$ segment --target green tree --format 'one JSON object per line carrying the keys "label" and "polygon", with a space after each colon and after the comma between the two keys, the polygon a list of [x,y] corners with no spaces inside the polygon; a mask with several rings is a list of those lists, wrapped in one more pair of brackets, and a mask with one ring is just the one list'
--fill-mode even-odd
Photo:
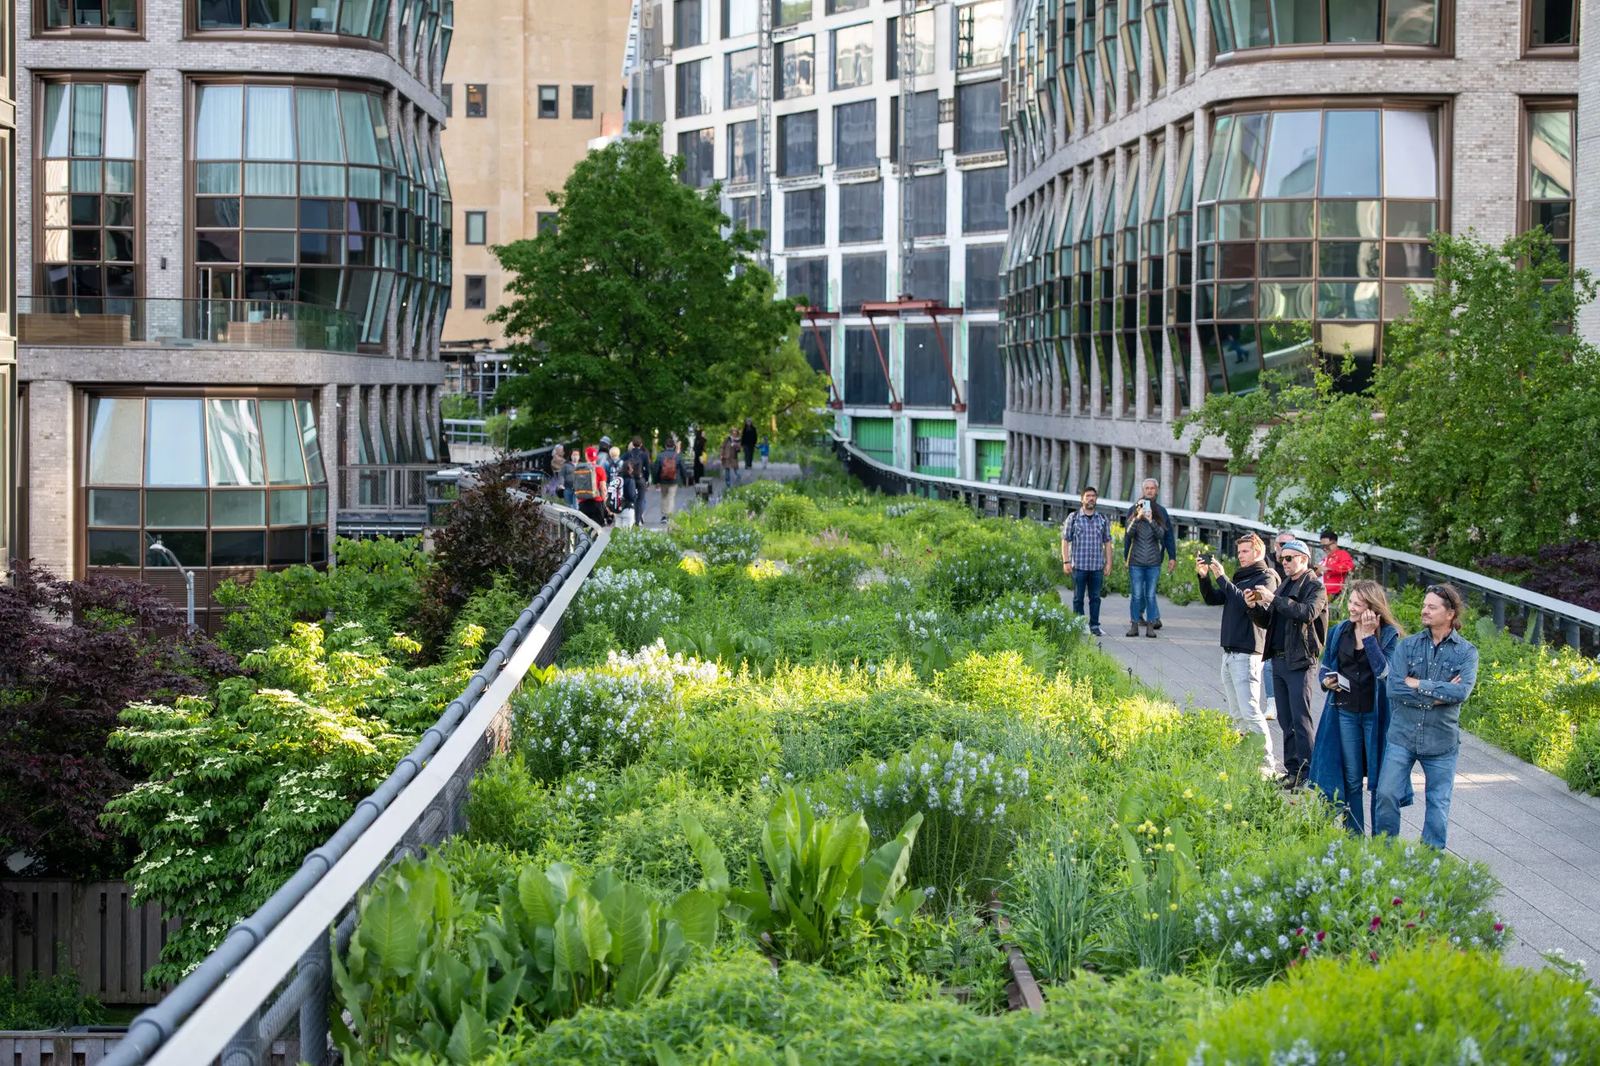
{"label": "green tree", "polygon": [[829,396],[828,377],[811,366],[800,347],[797,333],[784,338],[781,343],[759,351],[746,366],[732,368],[725,392],[727,413],[733,422],[749,416],[775,446],[808,440],[830,423],[826,408]]}
{"label": "green tree", "polygon": [[773,350],[796,321],[792,301],[771,299],[772,277],[749,258],[759,241],[742,228],[724,237],[718,187],[699,191],[680,182],[681,160],[660,152],[660,128],[636,124],[629,136],[591,153],[575,167],[561,192],[549,194],[558,211],[558,227],[493,250],[510,274],[511,300],[490,315],[514,338],[512,367],[521,374],[500,387],[495,405],[519,409],[511,428],[514,446],[534,446],[548,439],[592,438],[603,432],[647,433],[731,418],[724,387]]}
{"label": "green tree", "polygon": [[1174,428],[1178,436],[1193,427],[1192,452],[1203,436],[1218,435],[1228,444],[1236,473],[1253,468],[1271,520],[1331,526],[1360,539],[1460,563],[1494,552],[1524,553],[1543,545],[1600,535],[1600,512],[1591,505],[1600,480],[1600,351],[1570,330],[1580,308],[1594,299],[1597,287],[1587,271],[1571,274],[1542,229],[1494,245],[1466,236],[1435,235],[1436,281],[1431,291],[1413,296],[1409,314],[1386,328],[1383,362],[1364,391],[1346,392],[1340,379],[1321,366],[1308,386],[1269,371],[1260,390],[1246,395],[1213,395]]}

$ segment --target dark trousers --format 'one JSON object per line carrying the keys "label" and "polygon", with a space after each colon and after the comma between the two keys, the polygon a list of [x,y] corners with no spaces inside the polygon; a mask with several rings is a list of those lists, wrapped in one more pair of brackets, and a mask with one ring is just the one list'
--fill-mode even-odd
{"label": "dark trousers", "polygon": [[1311,710],[1314,693],[1314,668],[1291,670],[1284,656],[1275,656],[1273,660],[1273,681],[1278,721],[1283,733],[1284,762],[1286,774],[1302,779],[1307,775],[1312,755],[1313,736]]}
{"label": "dark trousers", "polygon": [[1103,570],[1097,569],[1074,569],[1072,573],[1074,591],[1073,598],[1073,609],[1076,614],[1083,615],[1085,595],[1087,591],[1089,602],[1089,621],[1091,626],[1098,626],[1104,576]]}
{"label": "dark trousers", "polygon": [[744,468],[747,470],[752,468],[755,446],[752,445],[743,446],[744,464]]}
{"label": "dark trousers", "polygon": [[645,496],[648,482],[642,478],[636,480],[636,493],[633,505],[636,516],[636,524],[642,528],[644,522]]}

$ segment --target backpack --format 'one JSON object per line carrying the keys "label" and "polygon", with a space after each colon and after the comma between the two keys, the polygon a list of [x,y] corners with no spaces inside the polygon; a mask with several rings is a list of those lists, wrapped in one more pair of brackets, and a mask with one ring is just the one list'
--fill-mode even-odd
{"label": "backpack", "polygon": [[573,477],[573,486],[576,498],[580,500],[597,500],[601,498],[598,486],[596,469],[593,465],[586,462],[577,465]]}
{"label": "backpack", "polygon": [[606,499],[607,507],[611,512],[616,513],[624,509],[623,490],[623,479],[619,477],[612,477],[607,480]]}
{"label": "backpack", "polygon": [[674,482],[678,480],[678,458],[676,453],[668,452],[661,455],[659,481],[666,482]]}

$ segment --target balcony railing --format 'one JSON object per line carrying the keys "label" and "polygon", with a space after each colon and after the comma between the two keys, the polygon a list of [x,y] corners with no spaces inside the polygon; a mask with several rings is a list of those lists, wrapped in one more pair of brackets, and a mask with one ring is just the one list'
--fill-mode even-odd
{"label": "balcony railing", "polygon": [[361,323],[352,313],[318,305],[270,300],[150,298],[48,297],[19,297],[16,332],[21,346],[92,348],[120,347],[262,349],[356,353]]}

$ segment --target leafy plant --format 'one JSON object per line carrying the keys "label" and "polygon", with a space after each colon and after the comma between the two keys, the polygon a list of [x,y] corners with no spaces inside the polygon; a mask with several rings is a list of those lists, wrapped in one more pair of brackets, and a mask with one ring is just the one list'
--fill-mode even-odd
{"label": "leafy plant", "polygon": [[[762,515],[763,523],[769,530],[779,533],[810,533],[820,526],[822,519],[821,514],[814,501],[807,497],[784,492],[772,493],[764,507],[756,506],[757,500],[746,495],[738,498],[756,513]],[[754,485],[776,484],[771,482],[758,482]]]}
{"label": "leafy plant", "polygon": [[809,962],[825,958],[841,944],[841,923],[858,918],[891,926],[917,912],[924,893],[903,887],[921,815],[909,817],[897,836],[869,854],[872,838],[865,819],[859,810],[839,817],[818,817],[809,803],[791,788],[785,788],[768,816],[761,847],[766,877],[751,854],[744,885],[730,890],[730,900],[751,931],[781,956]]}
{"label": "leafy plant", "polygon": [[522,693],[514,701],[512,744],[522,755],[531,774],[538,780],[555,781],[573,769],[590,764],[621,768],[639,758],[682,713],[672,698],[672,683],[603,670],[563,672],[552,682]]}
{"label": "leafy plant", "polygon": [[88,879],[119,876],[131,854],[120,834],[100,822],[106,803],[130,787],[133,767],[107,743],[124,706],[137,701],[165,702],[181,695],[198,696],[217,680],[238,673],[236,660],[200,634],[186,631],[183,617],[157,588],[97,574],[83,581],[60,581],[38,567],[20,566],[11,571],[12,584],[0,583],[0,709],[0,854],[24,856],[29,874]]}
{"label": "leafy plant", "polygon": [[1098,864],[1095,854],[1079,840],[1070,823],[1055,820],[1041,829],[1039,836],[1015,852],[1015,873],[1004,910],[1012,922],[1011,939],[1021,948],[1035,976],[1042,981],[1062,983],[1087,962],[1097,946],[1096,931],[1106,924],[1106,906],[1094,890]]}
{"label": "leafy plant", "polygon": [[696,546],[703,554],[708,566],[745,566],[757,560],[761,546],[761,533],[748,519],[719,516],[707,524],[695,540]]}
{"label": "leafy plant", "polygon": [[800,557],[796,562],[796,571],[807,580],[823,586],[842,588],[854,588],[867,569],[866,564],[857,554],[845,548],[818,548]]}
{"label": "leafy plant", "polygon": [[1542,545],[1536,555],[1491,555],[1475,560],[1476,567],[1513,576],[1528,590],[1594,610],[1600,610],[1600,542],[1592,539]]}
{"label": "leafy plant", "polygon": [[1182,821],[1175,819],[1160,827],[1144,815],[1146,804],[1139,790],[1128,790],[1118,803],[1118,830],[1130,885],[1122,917],[1122,944],[1127,948],[1130,965],[1159,972],[1176,972],[1181,968],[1184,954],[1192,939],[1183,909],[1188,894],[1195,888],[1198,880],[1192,843]]}
{"label": "leafy plant", "polygon": [[[778,503],[783,507],[791,507],[798,498],[787,483],[763,479],[751,481],[728,490],[722,505],[738,504],[738,509],[747,511],[756,516],[766,515],[772,504]],[[771,524],[771,516],[767,515],[769,528],[779,529]]]}
{"label": "leafy plant", "polygon": [[963,612],[992,603],[1012,593],[1043,594],[1053,589],[1058,575],[1047,569],[1036,555],[1009,547],[1001,541],[984,538],[970,541],[939,557],[929,568],[927,580],[931,590],[943,595],[953,608]]}
{"label": "leafy plant", "polygon": [[576,598],[574,619],[577,626],[604,625],[624,649],[635,650],[653,642],[678,622],[682,608],[682,599],[677,592],[663,585],[653,570],[639,569],[621,570],[601,565],[592,571]]}
{"label": "leafy plant", "polygon": [[82,992],[77,974],[61,972],[50,978],[35,972],[24,974],[20,981],[14,981],[10,975],[0,975],[0,1031],[56,1030],[105,1022],[106,1011],[97,999]]}

